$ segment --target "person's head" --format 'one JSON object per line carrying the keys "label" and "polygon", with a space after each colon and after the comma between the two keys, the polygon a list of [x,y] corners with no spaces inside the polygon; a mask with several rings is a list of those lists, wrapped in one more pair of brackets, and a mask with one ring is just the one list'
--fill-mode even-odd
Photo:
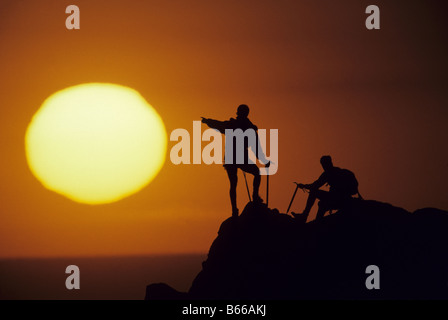
{"label": "person's head", "polygon": [[325,155],[321,157],[320,162],[324,171],[326,171],[334,167],[332,161],[331,156],[327,155]]}
{"label": "person's head", "polygon": [[238,106],[237,113],[237,117],[240,118],[247,118],[249,113],[249,107],[247,105],[243,104],[242,104]]}

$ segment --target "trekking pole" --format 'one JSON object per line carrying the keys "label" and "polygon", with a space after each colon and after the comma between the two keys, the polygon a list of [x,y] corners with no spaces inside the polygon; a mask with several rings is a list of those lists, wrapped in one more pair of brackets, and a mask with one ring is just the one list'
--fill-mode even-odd
{"label": "trekking pole", "polygon": [[287,210],[286,213],[288,213],[292,204],[296,194],[299,187],[299,184],[297,182],[293,182],[296,184],[296,187],[291,200],[290,202]]}
{"label": "trekking pole", "polygon": [[267,182],[266,197],[266,207],[268,207],[269,199],[269,174],[267,174]]}
{"label": "trekking pole", "polygon": [[268,207],[269,199],[269,169],[270,163],[269,161],[266,165],[267,175],[267,180],[266,197],[266,207]]}
{"label": "trekking pole", "polygon": [[246,176],[245,172],[243,170],[243,173],[245,181],[247,191],[250,202],[252,202],[252,199],[251,198],[249,189]]}

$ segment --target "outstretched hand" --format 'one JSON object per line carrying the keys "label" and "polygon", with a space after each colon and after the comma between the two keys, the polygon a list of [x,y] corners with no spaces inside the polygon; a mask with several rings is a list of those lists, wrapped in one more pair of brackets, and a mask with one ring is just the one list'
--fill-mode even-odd
{"label": "outstretched hand", "polygon": [[305,184],[295,182],[295,183],[299,188],[303,189],[307,188]]}

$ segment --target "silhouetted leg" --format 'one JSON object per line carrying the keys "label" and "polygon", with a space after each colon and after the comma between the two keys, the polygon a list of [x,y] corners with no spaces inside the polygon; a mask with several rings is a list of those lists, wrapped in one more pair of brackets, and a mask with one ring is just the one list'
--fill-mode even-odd
{"label": "silhouetted leg", "polygon": [[316,190],[311,190],[307,199],[306,205],[304,210],[302,214],[304,214],[307,216],[309,215],[310,211],[314,204],[317,198],[317,194]]}
{"label": "silhouetted leg", "polygon": [[253,183],[253,198],[254,202],[258,201],[262,201],[259,195],[259,190],[261,179],[260,171],[258,167],[254,164],[249,164],[239,167],[244,171],[253,175],[254,176]]}
{"label": "silhouetted leg", "polygon": [[328,192],[320,190],[320,195],[319,193],[317,197],[321,200],[319,203],[319,209],[316,216],[316,219],[320,219],[324,217],[325,213],[333,209],[340,208],[344,201],[343,197],[339,194],[332,192]]}
{"label": "silhouetted leg", "polygon": [[318,204],[318,210],[316,216],[316,220],[320,220],[329,209],[324,203],[325,202],[320,201]]}
{"label": "silhouetted leg", "polygon": [[309,194],[305,208],[302,214],[306,215],[306,217],[308,216],[317,198],[318,199],[324,199],[328,196],[328,192],[327,191],[319,190],[311,190]]}
{"label": "silhouetted leg", "polygon": [[230,183],[230,188],[229,193],[231,202],[232,210],[232,216],[238,216],[237,200],[237,196],[236,191],[238,179],[237,172],[237,167],[235,166],[227,166],[225,167]]}

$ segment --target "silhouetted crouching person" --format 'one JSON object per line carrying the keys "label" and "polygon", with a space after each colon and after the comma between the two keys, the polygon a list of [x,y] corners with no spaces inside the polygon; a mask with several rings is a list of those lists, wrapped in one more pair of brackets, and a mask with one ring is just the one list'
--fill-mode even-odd
{"label": "silhouetted crouching person", "polygon": [[[315,219],[321,219],[327,211],[334,209],[339,209],[349,202],[352,198],[352,196],[357,194],[359,198],[362,198],[358,191],[358,183],[354,174],[348,170],[333,166],[331,156],[321,156],[320,162],[324,170],[320,177],[314,182],[310,184],[298,184],[300,188],[309,190],[309,194],[305,208],[302,214],[292,213],[293,217],[302,217],[306,221],[310,211],[317,199],[321,200],[318,202],[319,208]],[[330,187],[329,191],[318,190],[327,183]]]}
{"label": "silhouetted crouching person", "polygon": [[[240,169],[245,172],[252,174],[254,176],[253,185],[253,202],[263,202],[259,195],[259,189],[261,178],[259,169],[257,165],[249,162],[248,151],[249,147],[259,160],[260,159],[264,164],[268,162],[259,143],[257,132],[257,127],[248,119],[249,107],[245,104],[238,106],[236,119],[232,118],[226,121],[220,121],[206,118],[202,118],[202,122],[208,125],[209,127],[217,130],[226,135],[226,129],[231,129],[234,133],[234,130],[241,129],[244,134],[247,130],[252,128],[255,139],[256,140],[251,142],[249,138],[244,138],[244,148],[238,149],[238,143],[233,142],[233,146],[227,143],[227,134],[226,137],[226,156],[224,160],[224,167],[227,173],[230,183],[230,197],[232,208],[232,216],[238,216],[239,212],[237,206],[237,198],[236,191],[238,179],[237,171]],[[236,161],[239,157],[238,152],[244,152],[242,164]],[[233,155],[232,159],[228,159],[229,154]],[[231,152],[229,152],[228,148],[232,148]]]}

